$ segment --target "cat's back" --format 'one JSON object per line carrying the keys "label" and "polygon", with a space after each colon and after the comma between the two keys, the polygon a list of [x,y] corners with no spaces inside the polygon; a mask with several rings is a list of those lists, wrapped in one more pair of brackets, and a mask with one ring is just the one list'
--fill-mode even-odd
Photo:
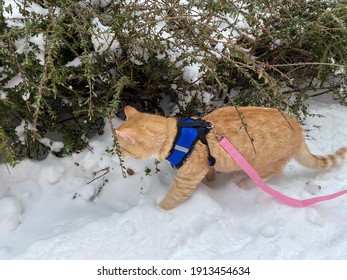
{"label": "cat's back", "polygon": [[295,129],[300,126],[295,118],[290,117],[283,112],[273,108],[255,107],[250,106],[248,107],[236,107],[227,107],[219,108],[204,117],[204,119],[211,121],[217,126],[223,126],[233,124],[237,126],[241,124],[243,126],[256,128],[261,125],[270,128],[274,129],[282,127],[287,127],[291,129]]}
{"label": "cat's back", "polygon": [[[303,140],[302,129],[296,119],[288,116],[285,113],[273,108],[253,107],[224,107],[215,110],[209,114],[205,116],[206,120],[212,121],[217,132],[218,133],[235,139],[236,134],[239,141],[249,142],[249,138],[254,139],[255,143],[264,144],[265,141],[267,145],[278,143],[288,143],[290,141],[300,142]],[[212,134],[208,137],[212,139]]]}
{"label": "cat's back", "polygon": [[[294,155],[296,154],[300,147],[300,143],[304,140],[301,127],[295,119],[287,116],[282,112],[276,109],[257,107],[226,107],[217,109],[206,116],[204,119],[213,122],[214,128],[218,134],[228,138],[233,144],[259,172],[269,167],[272,163],[281,161],[286,162]],[[212,153],[217,159],[216,169],[220,171],[227,171],[234,170],[237,166],[223,150],[218,143],[216,136],[210,132],[207,136],[211,149]]]}
{"label": "cat's back", "polygon": [[271,119],[281,117],[287,117],[284,113],[274,108],[256,107],[252,106],[242,107],[229,106],[231,107],[225,107],[219,108],[206,115],[204,119],[207,119],[212,121],[216,121],[222,119],[230,119],[243,117],[247,117],[254,120],[261,119]]}

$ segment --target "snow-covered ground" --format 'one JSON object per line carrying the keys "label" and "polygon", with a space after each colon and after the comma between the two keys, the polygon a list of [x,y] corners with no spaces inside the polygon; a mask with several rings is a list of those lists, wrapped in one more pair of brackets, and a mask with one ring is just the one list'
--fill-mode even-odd
{"label": "snow-covered ground", "polygon": [[[105,151],[113,147],[110,129],[106,127],[105,133],[91,140],[92,149],[64,158],[49,157],[42,161],[24,160],[9,172],[4,164],[0,164],[0,259],[7,259],[347,259],[347,196],[305,208],[295,208],[282,204],[257,188],[246,190],[238,188],[227,174],[219,174],[215,182],[208,183],[204,180],[190,199],[173,211],[163,211],[155,205],[163,197],[175,173],[166,161],[159,164],[160,172],[155,173],[154,159],[140,160],[126,159],[125,166],[134,170],[134,174],[124,179],[121,174],[118,157]],[[304,168],[291,161],[283,174],[269,181],[270,185],[292,197],[304,198],[331,193],[347,187],[347,162],[337,169],[321,173]],[[305,126],[308,137],[308,143],[314,153],[326,155],[347,144],[347,108],[327,100],[311,101],[310,112],[322,114],[324,118],[308,118]],[[109,167],[109,173],[93,181],[97,177],[107,172]],[[96,198],[95,195],[102,185],[102,190]],[[122,121],[115,119],[116,125]]]}

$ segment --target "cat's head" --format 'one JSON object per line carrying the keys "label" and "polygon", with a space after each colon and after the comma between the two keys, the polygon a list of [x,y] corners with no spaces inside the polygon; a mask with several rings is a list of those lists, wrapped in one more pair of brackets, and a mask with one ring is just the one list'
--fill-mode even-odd
{"label": "cat's head", "polygon": [[116,135],[122,156],[128,156],[139,159],[148,158],[158,154],[162,144],[162,139],[165,138],[165,118],[163,117],[146,113],[142,113],[130,106],[126,106],[124,109],[126,117],[126,121],[115,130]]}

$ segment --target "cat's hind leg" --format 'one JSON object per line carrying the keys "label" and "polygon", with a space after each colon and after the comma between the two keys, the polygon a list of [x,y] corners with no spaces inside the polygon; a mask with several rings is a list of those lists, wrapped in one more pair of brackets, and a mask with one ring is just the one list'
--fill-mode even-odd
{"label": "cat's hind leg", "polygon": [[251,178],[244,172],[237,173],[239,174],[234,175],[233,180],[237,185],[238,186],[243,189],[249,189],[255,186],[255,184]]}
{"label": "cat's hind leg", "polygon": [[216,176],[216,171],[214,167],[212,166],[210,166],[208,171],[206,175],[205,174],[205,178],[208,182],[209,180],[209,182],[214,180]]}

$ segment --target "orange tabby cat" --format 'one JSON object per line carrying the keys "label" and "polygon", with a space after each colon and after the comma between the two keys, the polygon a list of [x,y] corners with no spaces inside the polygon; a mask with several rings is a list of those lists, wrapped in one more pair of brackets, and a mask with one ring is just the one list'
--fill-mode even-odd
{"label": "orange tabby cat", "polygon": [[[304,140],[302,129],[296,120],[292,118],[286,119],[278,110],[274,109],[255,107],[238,107],[239,113],[233,106],[214,110],[203,119],[213,122],[216,132],[228,138],[239,151],[258,172],[261,177],[265,180],[282,171],[287,162],[293,157],[301,164],[307,167],[317,169],[326,169],[336,166],[344,159],[347,152],[347,147],[341,148],[332,155],[324,156],[312,155]],[[164,117],[140,112],[129,106],[125,106],[125,112],[127,120],[115,130],[121,149],[122,155],[140,159],[154,156],[160,161],[164,160],[169,154],[177,132],[177,119]],[[208,156],[206,146],[199,141],[189,157],[178,171],[166,196],[159,204],[163,209],[172,209],[189,197],[202,179],[213,180],[215,176],[215,170],[225,172],[241,171],[241,169],[219,145],[216,135],[211,131],[206,135],[212,156],[217,160],[214,168],[208,165]],[[245,177],[239,181],[239,185],[246,185],[249,178]],[[243,124],[247,123],[247,132]],[[249,139],[253,138],[253,144]],[[239,112],[243,117],[242,121]]]}

